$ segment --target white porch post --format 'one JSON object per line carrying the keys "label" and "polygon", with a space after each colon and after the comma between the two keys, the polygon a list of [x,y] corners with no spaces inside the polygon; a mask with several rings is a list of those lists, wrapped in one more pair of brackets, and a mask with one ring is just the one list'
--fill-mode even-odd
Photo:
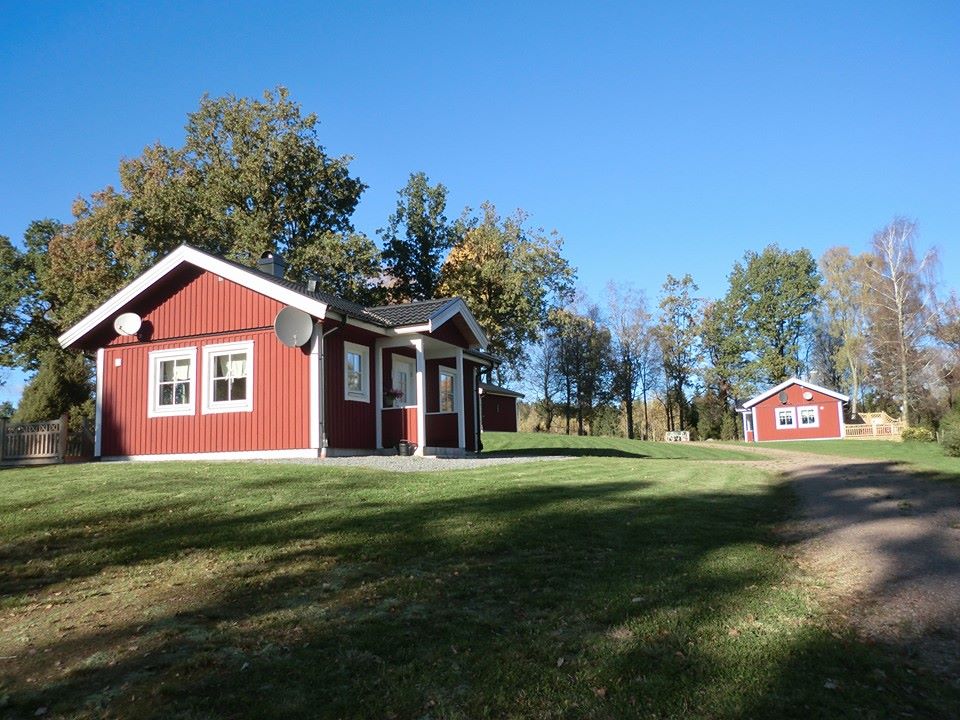
{"label": "white porch post", "polygon": [[[96,384],[95,415],[94,438],[94,457],[101,457],[102,453],[103,419],[104,368],[104,360],[105,352],[104,348],[98,348],[96,355]],[[4,439],[0,437],[0,443]],[[0,449],[0,454],[2,454],[2,449]]]}
{"label": "white porch post", "polygon": [[425,410],[425,380],[425,365],[424,342],[422,338],[417,338],[411,342],[416,350],[416,374],[417,396],[417,428],[418,446],[415,454],[423,456],[426,445]]}
{"label": "white porch post", "polygon": [[463,371],[463,354],[462,349],[458,348],[456,352],[456,366],[455,393],[458,421],[458,447],[465,450],[465,401]]}
{"label": "white porch post", "polygon": [[375,437],[376,447],[379,449],[383,447],[382,440],[382,416],[383,386],[382,347],[381,343],[378,339],[374,344],[374,350],[375,358],[374,362],[375,380],[374,384],[375,392],[375,421],[376,433]]}

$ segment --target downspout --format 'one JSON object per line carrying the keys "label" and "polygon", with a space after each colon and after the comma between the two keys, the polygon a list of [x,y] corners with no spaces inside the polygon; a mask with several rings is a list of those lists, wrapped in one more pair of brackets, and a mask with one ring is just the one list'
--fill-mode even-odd
{"label": "downspout", "polygon": [[344,313],[340,324],[321,334],[319,341],[320,385],[319,419],[321,451],[325,450],[328,446],[328,444],[325,421],[326,409],[326,399],[327,381],[325,363],[325,340],[327,336],[345,327],[347,323],[347,317]]}
{"label": "downspout", "polygon": [[475,378],[473,391],[474,397],[474,415],[475,441],[476,453],[478,454],[482,451],[481,428],[481,413],[480,408],[482,397],[479,391],[481,367],[476,367],[474,371]]}

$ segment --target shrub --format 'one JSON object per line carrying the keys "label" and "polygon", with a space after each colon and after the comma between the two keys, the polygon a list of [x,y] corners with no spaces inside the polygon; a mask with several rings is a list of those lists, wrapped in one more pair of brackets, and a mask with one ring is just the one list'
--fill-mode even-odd
{"label": "shrub", "polygon": [[935,439],[933,432],[928,428],[920,426],[903,428],[902,437],[903,441],[922,442],[933,442]]}
{"label": "shrub", "polygon": [[960,457],[960,411],[955,410],[948,415],[941,421],[940,428],[942,435],[942,447],[945,454],[954,457]]}

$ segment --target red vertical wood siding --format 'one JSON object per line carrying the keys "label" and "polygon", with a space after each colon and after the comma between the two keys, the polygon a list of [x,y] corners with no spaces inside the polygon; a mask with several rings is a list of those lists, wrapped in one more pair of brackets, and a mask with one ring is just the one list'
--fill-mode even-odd
{"label": "red vertical wood siding", "polygon": [[[105,350],[103,368],[103,404],[102,455],[113,456],[296,449],[309,447],[309,356],[304,350],[287,348],[274,338],[272,329],[182,340],[110,347]],[[206,369],[203,365],[203,346],[244,340],[253,340],[253,411],[202,415],[202,399]],[[152,351],[195,346],[197,359],[192,390],[195,403],[193,415],[147,418],[149,355]]]}
{"label": "red vertical wood siding", "polygon": [[442,414],[430,414],[426,416],[426,434],[427,438],[426,447],[442,447],[455,448],[459,447],[458,426],[458,415],[454,413],[444,413]]}
{"label": "red vertical wood siding", "polygon": [[[755,435],[759,441],[779,440],[822,439],[841,438],[840,416],[841,402],[825,394],[794,384],[786,389],[788,403],[781,403],[776,394],[755,405],[756,417]],[[799,426],[799,417],[796,418],[797,426],[789,429],[776,427],[776,409],[783,407],[799,408],[805,406],[817,406],[819,416],[819,426],[815,428]],[[812,392],[813,397],[810,401],[803,399],[803,392]]]}
{"label": "red vertical wood siding", "polygon": [[406,440],[415,444],[419,444],[417,434],[417,415],[415,407],[399,408],[388,408],[382,411],[382,439],[383,447],[388,448],[394,447],[402,440]]}
{"label": "red vertical wood siding", "polygon": [[465,359],[463,364],[465,436],[466,449],[475,452],[479,450],[477,443],[476,408],[477,390],[476,379],[478,365]]}
{"label": "red vertical wood siding", "polygon": [[469,344],[466,338],[457,325],[457,322],[464,322],[457,316],[434,330],[429,336],[438,340],[452,344],[462,348],[468,348]]}
{"label": "red vertical wood siding", "polygon": [[234,333],[246,329],[271,327],[277,314],[285,305],[231,281],[192,267],[178,272],[130,305],[127,310],[141,314],[143,324],[139,336],[112,336],[107,346],[116,346],[219,333]]}
{"label": "red vertical wood siding", "polygon": [[516,402],[515,398],[486,393],[481,396],[482,426],[484,431],[517,432]]}
{"label": "red vertical wood siding", "polygon": [[[324,341],[326,385],[326,414],[325,421],[328,446],[332,448],[355,449],[374,449],[376,445],[376,430],[375,426],[376,400],[374,337],[372,333],[349,325],[334,330]],[[370,391],[369,402],[346,399],[344,389],[344,342],[366,346],[369,350],[369,371],[368,380]],[[325,331],[337,327],[338,323],[325,323]]]}

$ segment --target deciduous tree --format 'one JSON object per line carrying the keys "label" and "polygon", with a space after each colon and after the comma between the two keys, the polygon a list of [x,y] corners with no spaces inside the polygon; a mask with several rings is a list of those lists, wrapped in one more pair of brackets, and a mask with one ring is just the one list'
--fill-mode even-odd
{"label": "deciduous tree", "polygon": [[635,438],[634,405],[638,391],[642,399],[644,419],[642,436],[646,439],[649,426],[647,395],[651,388],[653,358],[655,354],[656,343],[653,333],[652,317],[648,310],[645,296],[634,288],[610,283],[607,287],[608,318],[612,340],[613,368],[613,391],[624,403],[627,426],[627,436],[631,439]]}
{"label": "deciduous tree", "polygon": [[702,352],[699,336],[703,302],[696,294],[699,288],[690,275],[686,274],[681,279],[669,274],[661,289],[659,305],[660,317],[655,331],[662,357],[667,386],[665,406],[668,410],[668,430],[675,429],[669,406],[675,404],[678,411],[679,430],[685,429],[687,398],[686,394],[701,358]]}

